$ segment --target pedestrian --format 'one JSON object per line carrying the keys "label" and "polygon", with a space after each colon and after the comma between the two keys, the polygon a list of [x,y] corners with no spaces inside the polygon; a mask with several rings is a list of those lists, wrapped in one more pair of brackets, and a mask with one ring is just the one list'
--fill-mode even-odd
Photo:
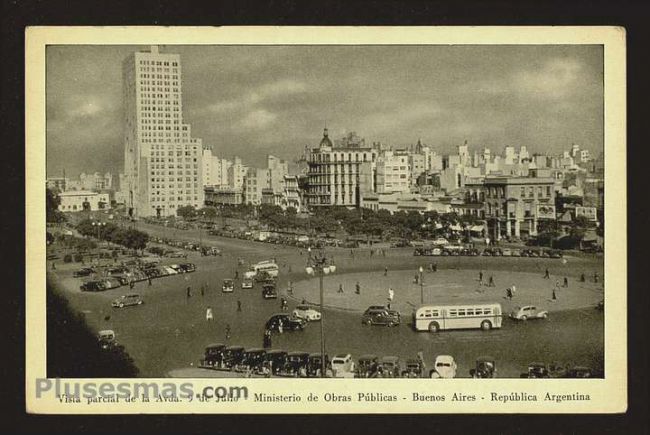
{"label": "pedestrian", "polygon": [[583,273],[582,273],[580,278],[580,282],[585,282],[586,280],[585,274]]}
{"label": "pedestrian", "polygon": [[148,277],[148,286],[152,286],[152,282],[151,277]]}
{"label": "pedestrian", "polygon": [[239,277],[239,271],[237,270],[235,270],[234,277],[234,278],[236,281]]}
{"label": "pedestrian", "polygon": [[513,298],[516,292],[516,286],[513,284],[510,289],[511,291],[511,298],[512,300],[512,296]]}
{"label": "pedestrian", "polygon": [[288,283],[288,288],[287,290],[289,295],[292,295],[293,293],[293,285],[291,280],[289,280]]}
{"label": "pedestrian", "polygon": [[414,276],[414,282],[416,285],[419,284],[419,275],[416,273]]}
{"label": "pedestrian", "polygon": [[242,312],[242,309],[241,300],[237,300],[237,312]]}
{"label": "pedestrian", "polygon": [[563,287],[566,288],[568,287],[568,278],[566,277],[564,277],[563,282]]}
{"label": "pedestrian", "polygon": [[599,276],[598,272],[595,272],[594,275],[594,282],[597,283],[599,282]]}
{"label": "pedestrian", "polygon": [[339,284],[338,294],[339,293],[344,293],[343,284]]}
{"label": "pedestrian", "polygon": [[186,290],[186,297],[189,298],[192,296],[191,292],[191,288],[189,285]]}
{"label": "pedestrian", "polygon": [[394,290],[391,288],[389,288],[388,291],[388,298],[389,304],[393,301],[394,295]]}
{"label": "pedestrian", "polygon": [[555,288],[558,289],[560,288],[560,284],[559,280],[556,280],[555,284]]}
{"label": "pedestrian", "polygon": [[388,267],[386,266],[384,270],[384,276],[387,276],[388,272]]}
{"label": "pedestrian", "polygon": [[548,268],[546,268],[545,271],[545,273],[543,278],[546,279],[550,279],[550,274]]}
{"label": "pedestrian", "polygon": [[213,317],[213,312],[212,308],[208,306],[206,310],[206,321],[208,321],[209,322],[214,320]]}
{"label": "pedestrian", "polygon": [[283,332],[283,324],[281,319],[278,324],[278,331],[281,335]]}
{"label": "pedestrian", "polygon": [[225,338],[227,342],[231,337],[231,329],[230,324],[226,324],[225,329]]}
{"label": "pedestrian", "polygon": [[360,295],[360,291],[361,289],[360,284],[357,280],[355,288],[355,293],[358,295]]}
{"label": "pedestrian", "polygon": [[557,299],[556,292],[556,288],[554,287],[552,291],[552,301],[556,301]]}
{"label": "pedestrian", "polygon": [[495,285],[495,283],[492,274],[489,279],[489,282],[488,286],[490,287],[494,287]]}
{"label": "pedestrian", "polygon": [[301,304],[303,304],[303,305],[307,303],[306,299],[303,298]]}
{"label": "pedestrian", "polygon": [[203,283],[200,288],[200,291],[201,297],[204,297],[205,293],[205,286]]}
{"label": "pedestrian", "polygon": [[288,310],[288,305],[287,301],[284,297],[282,298],[281,299],[281,310],[284,311]]}
{"label": "pedestrian", "polygon": [[134,288],[135,282],[132,278],[129,282],[129,288],[132,289]]}
{"label": "pedestrian", "polygon": [[506,298],[509,300],[513,299],[512,298],[512,292],[511,288],[507,288],[506,291]]}
{"label": "pedestrian", "polygon": [[438,271],[438,267],[437,263],[434,263],[433,266],[433,272],[437,272]]}
{"label": "pedestrian", "polygon": [[266,329],[263,336],[263,348],[267,349],[272,347],[272,340],[271,331],[268,329]]}
{"label": "pedestrian", "polygon": [[55,262],[52,262],[51,266],[52,268],[52,270],[56,270],[56,267]]}
{"label": "pedestrian", "polygon": [[479,273],[479,285],[482,285],[483,283],[483,273],[481,270]]}

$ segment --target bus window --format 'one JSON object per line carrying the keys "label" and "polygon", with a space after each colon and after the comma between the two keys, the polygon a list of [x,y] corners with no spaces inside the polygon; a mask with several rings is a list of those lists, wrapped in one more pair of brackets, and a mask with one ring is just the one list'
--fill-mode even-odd
{"label": "bus window", "polygon": [[458,315],[461,316],[465,316],[465,309],[458,309]]}
{"label": "bus window", "polygon": [[437,317],[439,316],[439,312],[438,310],[434,310],[433,312],[432,310],[432,317]]}
{"label": "bus window", "polygon": [[467,309],[467,315],[469,316],[473,316],[474,314],[474,310],[472,309]]}
{"label": "bus window", "polygon": [[450,309],[449,312],[449,316],[451,317],[455,317],[457,313],[457,310],[455,309]]}
{"label": "bus window", "polygon": [[485,308],[483,312],[484,315],[491,314],[491,309],[489,308]]}
{"label": "bus window", "polygon": [[483,310],[481,308],[477,308],[476,310],[475,308],[475,314],[478,315],[479,315],[483,314]]}

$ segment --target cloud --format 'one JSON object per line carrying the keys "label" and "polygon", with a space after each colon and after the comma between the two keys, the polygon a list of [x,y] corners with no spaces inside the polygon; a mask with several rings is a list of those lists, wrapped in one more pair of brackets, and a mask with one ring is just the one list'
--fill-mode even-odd
{"label": "cloud", "polygon": [[516,90],[534,97],[544,99],[559,99],[565,97],[574,92],[576,86],[580,81],[582,70],[582,66],[576,59],[571,59],[553,58],[544,63],[540,69],[529,69],[518,72],[513,75],[512,80],[513,85]]}
{"label": "cloud", "polygon": [[258,109],[250,112],[241,120],[240,125],[245,128],[251,128],[258,129],[267,127],[274,123],[277,118],[277,115],[264,109]]}

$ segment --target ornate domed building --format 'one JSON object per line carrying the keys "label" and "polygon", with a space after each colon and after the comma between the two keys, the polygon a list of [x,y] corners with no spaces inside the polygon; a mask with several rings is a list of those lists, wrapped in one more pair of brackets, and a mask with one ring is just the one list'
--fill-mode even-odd
{"label": "ornate domed building", "polygon": [[326,128],[324,128],[323,137],[321,141],[319,146],[320,148],[327,147],[333,147],[333,144],[331,140],[329,139],[328,134],[328,129]]}

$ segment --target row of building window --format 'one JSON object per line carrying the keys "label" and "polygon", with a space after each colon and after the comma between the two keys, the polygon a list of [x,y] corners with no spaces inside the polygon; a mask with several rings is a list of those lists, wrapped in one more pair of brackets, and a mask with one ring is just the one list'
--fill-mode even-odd
{"label": "row of building window", "polygon": [[[140,65],[164,66],[170,66],[170,62],[166,61],[140,60]],[[178,62],[173,61],[172,63],[171,61],[171,66],[176,67],[178,66]]]}

